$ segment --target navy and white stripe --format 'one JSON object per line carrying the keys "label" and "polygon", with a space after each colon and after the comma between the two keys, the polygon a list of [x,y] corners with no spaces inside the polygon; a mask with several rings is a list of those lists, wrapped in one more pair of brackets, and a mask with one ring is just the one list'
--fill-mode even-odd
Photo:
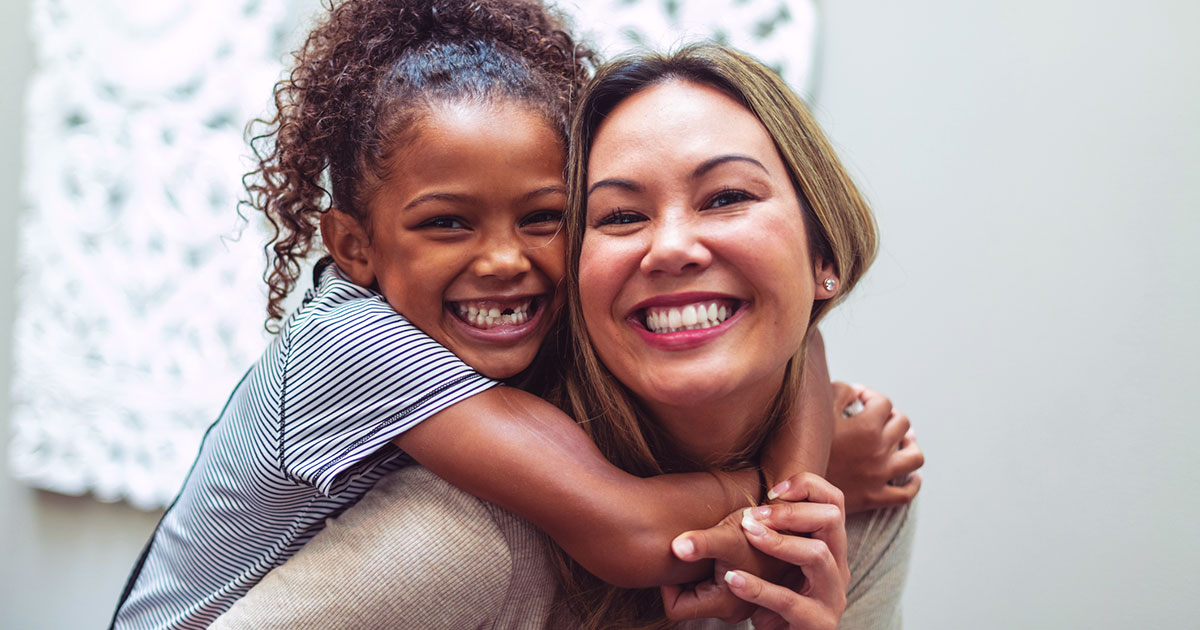
{"label": "navy and white stripe", "polygon": [[332,264],[318,270],[318,282],[256,365],[242,379],[219,418],[205,436],[197,460],[178,497],[163,518],[132,575],[112,623],[115,628],[205,628],[273,568],[287,560],[325,525],[325,521],[353,504],[382,477],[410,461],[390,440],[434,413],[496,384],[476,372],[393,310],[378,293],[354,284]]}

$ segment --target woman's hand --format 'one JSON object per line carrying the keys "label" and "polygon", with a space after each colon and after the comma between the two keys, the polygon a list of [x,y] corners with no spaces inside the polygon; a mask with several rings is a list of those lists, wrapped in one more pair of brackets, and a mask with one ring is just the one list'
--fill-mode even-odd
{"label": "woman's hand", "polygon": [[801,474],[772,489],[772,497],[783,502],[745,510],[742,525],[748,541],[761,552],[789,563],[793,567],[778,585],[744,571],[729,571],[724,577],[731,591],[741,598],[760,607],[751,617],[757,630],[784,628],[792,630],[835,629],[846,606],[846,594],[850,578],[847,556],[844,498],[839,489],[817,475]]}
{"label": "woman's hand", "polygon": [[[751,616],[756,628],[777,628],[814,629],[835,628],[845,607],[849,575],[842,492],[817,475],[802,473],[776,486],[773,492],[779,503],[746,509],[732,515],[711,529],[681,534],[672,547],[682,559],[714,558],[722,579],[716,584],[708,583],[689,591],[664,586],[663,593],[668,615],[675,619],[696,617],[696,611],[727,593],[757,607]],[[769,573],[739,564],[735,556],[744,553],[740,545],[747,544],[777,562],[764,565]],[[729,623],[745,617],[745,609],[736,608],[718,616]],[[731,522],[736,522],[740,531],[732,533]]]}
{"label": "woman's hand", "polygon": [[910,503],[919,491],[922,479],[916,472],[924,463],[924,455],[917,443],[908,417],[893,408],[891,401],[880,393],[865,387],[834,383],[834,405],[840,417],[842,410],[851,409],[861,403],[861,409],[837,421],[826,478],[844,493],[847,514]]}

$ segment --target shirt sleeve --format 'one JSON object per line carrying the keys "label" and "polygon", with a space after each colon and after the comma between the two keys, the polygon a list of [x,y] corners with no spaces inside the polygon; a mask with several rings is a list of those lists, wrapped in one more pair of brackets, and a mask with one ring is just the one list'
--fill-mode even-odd
{"label": "shirt sleeve", "polygon": [[392,439],[435,413],[497,384],[476,372],[380,299],[359,299],[313,315],[288,331],[280,398],[279,457],[284,474],[330,496],[338,494],[358,475],[402,453],[390,445]]}
{"label": "shirt sleeve", "polygon": [[849,515],[846,522],[851,580],[847,595],[847,606],[838,627],[842,630],[900,630],[902,626],[902,612],[901,601],[912,552],[915,523],[915,503],[903,506]]}

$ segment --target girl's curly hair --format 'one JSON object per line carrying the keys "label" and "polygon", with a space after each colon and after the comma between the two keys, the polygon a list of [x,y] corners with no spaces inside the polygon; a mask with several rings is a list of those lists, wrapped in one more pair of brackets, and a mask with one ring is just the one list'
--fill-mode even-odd
{"label": "girl's curly hair", "polygon": [[321,214],[333,206],[355,218],[370,231],[367,204],[386,174],[390,154],[434,102],[515,98],[541,111],[565,140],[570,101],[593,69],[593,52],[574,41],[560,19],[537,0],[346,0],[336,4],[331,0],[328,17],[312,31],[297,54],[289,76],[274,85],[274,117],[252,121],[247,130],[258,167],[244,178],[249,205],[263,212],[274,230],[265,250],[268,258],[264,279],[269,287],[266,328],[275,330],[284,314],[282,301],[295,288],[303,261],[313,252]]}

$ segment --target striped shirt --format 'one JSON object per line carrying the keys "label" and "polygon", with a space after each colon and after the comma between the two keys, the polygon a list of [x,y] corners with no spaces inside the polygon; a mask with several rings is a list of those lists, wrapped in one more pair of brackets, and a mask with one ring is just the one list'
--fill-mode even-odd
{"label": "striped shirt", "polygon": [[434,413],[497,384],[477,373],[391,308],[379,293],[350,282],[333,264],[317,268],[317,281],[259,361],[242,378],[218,420],[209,429],[183,488],[161,521],[127,583],[112,624],[116,628],[205,628],[275,567],[287,560],[334,517],[361,498],[381,477],[411,462],[390,440]]}

